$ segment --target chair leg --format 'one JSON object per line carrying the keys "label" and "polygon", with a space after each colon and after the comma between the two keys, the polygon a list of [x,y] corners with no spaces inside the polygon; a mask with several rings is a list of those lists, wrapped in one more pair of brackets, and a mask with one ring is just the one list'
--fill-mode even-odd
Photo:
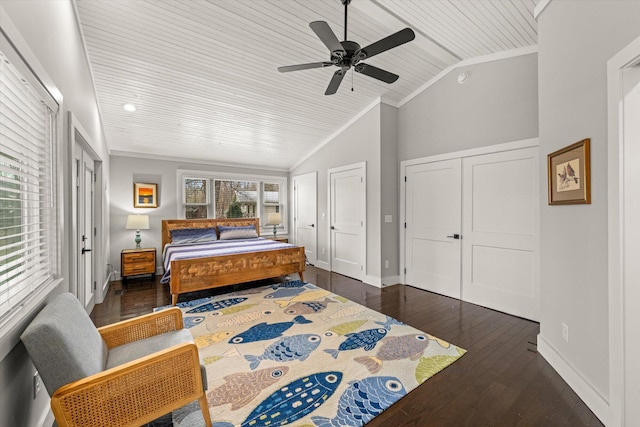
{"label": "chair leg", "polygon": [[207,400],[206,395],[204,392],[201,397],[198,399],[205,423],[206,427],[212,427],[212,424]]}

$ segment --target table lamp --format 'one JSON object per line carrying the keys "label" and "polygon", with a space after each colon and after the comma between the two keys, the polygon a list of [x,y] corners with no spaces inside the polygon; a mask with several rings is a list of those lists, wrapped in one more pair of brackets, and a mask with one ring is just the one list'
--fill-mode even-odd
{"label": "table lamp", "polygon": [[269,213],[268,216],[268,224],[266,225],[273,225],[273,236],[275,240],[277,233],[277,231],[276,226],[281,224],[282,220],[281,214],[279,213]]}
{"label": "table lamp", "polygon": [[141,239],[140,230],[145,228],[145,230],[149,229],[149,215],[144,215],[137,214],[133,215],[128,215],[126,224],[125,229],[136,229],[135,243],[136,241],[136,249],[141,249]]}

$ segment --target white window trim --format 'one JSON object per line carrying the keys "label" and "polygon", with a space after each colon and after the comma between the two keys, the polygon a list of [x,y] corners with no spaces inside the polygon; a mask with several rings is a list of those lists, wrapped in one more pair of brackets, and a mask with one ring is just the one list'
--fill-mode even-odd
{"label": "white window trim", "polygon": [[[185,219],[185,210],[184,179],[206,179],[210,180],[208,192],[213,192],[214,180],[229,180],[253,182],[258,182],[259,186],[258,193],[258,214],[262,215],[264,206],[263,197],[263,183],[275,183],[280,184],[280,197],[281,213],[284,223],[277,227],[278,234],[288,235],[288,199],[287,195],[288,187],[288,178],[285,176],[264,175],[244,173],[231,173],[210,171],[178,169],[176,182],[177,184],[177,217],[179,219]],[[261,220],[260,227],[260,236],[267,236],[272,234],[273,227],[266,225]],[[207,194],[207,206],[213,211],[214,198],[212,194]]]}

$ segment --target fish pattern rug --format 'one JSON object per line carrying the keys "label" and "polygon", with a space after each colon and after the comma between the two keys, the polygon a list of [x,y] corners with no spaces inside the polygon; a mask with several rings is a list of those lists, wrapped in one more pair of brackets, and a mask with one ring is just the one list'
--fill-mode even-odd
{"label": "fish pattern rug", "polygon": [[[461,357],[465,350],[382,314],[311,284],[298,281],[290,281],[281,284],[262,287],[180,303],[185,327],[192,333],[207,372],[209,409],[214,427],[292,426],[299,427],[362,426],[426,380]],[[198,405],[194,403],[172,413],[175,427],[188,427],[204,425]]]}

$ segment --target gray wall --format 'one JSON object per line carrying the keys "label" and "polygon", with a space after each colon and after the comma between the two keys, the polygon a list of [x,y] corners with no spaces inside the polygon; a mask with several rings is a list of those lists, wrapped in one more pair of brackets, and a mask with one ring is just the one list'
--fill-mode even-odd
{"label": "gray wall", "polygon": [[[541,192],[541,337],[599,393],[606,398],[609,394],[608,302],[607,189],[607,91],[606,62],[621,49],[640,35],[640,1],[573,1],[553,0],[538,18],[539,47],[540,153],[549,153],[585,138],[591,138],[591,169],[592,205],[548,206],[545,192]],[[546,188],[546,157],[541,155],[540,174],[540,188]],[[569,343],[565,342],[561,336],[561,322],[569,325]]]}
{"label": "gray wall", "polygon": [[[4,11],[0,10],[0,25],[19,48],[28,47],[20,51],[37,72],[42,68],[63,97],[63,103],[60,113],[60,154],[66,158],[70,155],[66,138],[67,111],[73,112],[94,143],[92,147],[102,158],[105,169],[105,180],[108,180],[109,159],[91,79],[80,36],[75,20],[71,0],[47,1],[3,0],[0,5]],[[32,386],[32,377],[35,370],[22,343],[17,343],[0,362],[0,426],[35,426],[46,421],[50,425],[49,399],[44,388],[34,401]],[[57,173],[59,196],[59,225],[61,276],[66,280],[46,298],[50,298],[55,294],[69,289],[68,277],[70,261],[69,250],[69,235],[71,228],[71,199],[68,191],[70,179],[69,172],[70,168],[67,163],[60,163]],[[12,344],[38,309],[24,313],[25,321],[11,332],[11,342],[2,342],[1,348]],[[109,244],[105,238],[104,253]],[[108,197],[105,203],[105,217]]]}
{"label": "gray wall", "polygon": [[[130,249],[135,247],[135,230],[125,230],[127,215],[134,213],[149,214],[150,230],[141,230],[142,247],[155,247],[157,251],[157,267],[161,268],[161,220],[177,218],[179,192],[178,194],[177,170],[182,169],[240,174],[244,173],[249,174],[272,176],[288,176],[288,172],[209,165],[167,160],[144,159],[119,156],[111,156],[110,186],[113,190],[110,200],[110,238],[111,244],[109,255],[112,264],[117,272],[121,272],[120,259],[120,253],[122,249]],[[158,184],[158,208],[133,208],[133,182],[154,183]]]}
{"label": "gray wall", "polygon": [[[398,249],[399,241],[399,188],[398,135],[398,109],[381,103],[380,169],[381,215],[380,229],[381,247],[381,258],[379,262],[381,266],[383,284],[392,284],[399,283],[399,253]],[[385,215],[392,215],[392,223],[385,223]],[[385,261],[389,261],[389,267],[385,269]]]}
{"label": "gray wall", "polygon": [[[538,133],[538,111],[537,54],[530,54],[516,57],[457,68],[401,107],[398,116],[398,156],[400,161],[537,137]],[[470,75],[466,84],[457,84],[457,76],[463,71]]]}
{"label": "gray wall", "polygon": [[[380,233],[381,213],[380,178],[381,105],[377,104],[332,140],[299,165],[289,172],[291,176],[317,171],[318,227],[318,264],[325,267],[329,261],[328,184],[328,169],[361,162],[366,162],[367,174],[366,208],[367,214],[367,275],[379,278],[381,274],[380,262],[381,256]],[[325,213],[325,220],[321,219]]]}

